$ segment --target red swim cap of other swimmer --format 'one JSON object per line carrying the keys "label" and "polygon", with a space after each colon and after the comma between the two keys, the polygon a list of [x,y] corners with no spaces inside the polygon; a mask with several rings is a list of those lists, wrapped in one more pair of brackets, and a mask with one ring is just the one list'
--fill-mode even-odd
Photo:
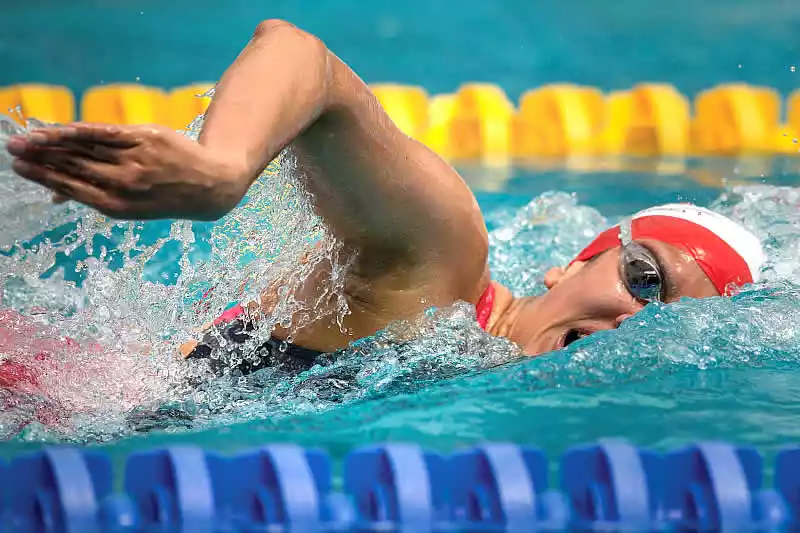
{"label": "red swim cap of other swimmer", "polygon": [[[758,281],[760,270],[766,258],[759,240],[755,235],[733,220],[707,209],[690,204],[666,204],[641,211],[630,217],[630,240],[645,239],[654,239],[673,245],[691,256],[711,281],[720,295],[730,295],[735,287]],[[619,224],[603,232],[582,251],[578,255],[574,261],[586,261],[603,252],[623,243],[623,233]]]}

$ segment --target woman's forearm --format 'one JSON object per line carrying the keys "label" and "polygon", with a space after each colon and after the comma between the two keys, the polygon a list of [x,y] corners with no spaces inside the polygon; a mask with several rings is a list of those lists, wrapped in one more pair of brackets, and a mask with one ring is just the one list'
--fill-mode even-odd
{"label": "woman's forearm", "polygon": [[280,21],[267,21],[260,24],[249,44],[225,73],[217,86],[215,96],[208,110],[205,123],[198,142],[222,158],[240,167],[241,178],[249,184],[293,139],[318,118],[328,104],[328,90],[331,84],[329,53],[322,42],[288,23]]}

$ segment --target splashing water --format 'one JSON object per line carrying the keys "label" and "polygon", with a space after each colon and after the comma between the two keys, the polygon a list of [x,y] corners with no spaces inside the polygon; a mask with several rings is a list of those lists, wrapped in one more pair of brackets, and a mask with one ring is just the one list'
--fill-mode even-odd
{"label": "splashing water", "polygon": [[[254,389],[252,402],[240,400],[239,407],[218,417],[184,419],[188,427],[201,428],[212,421],[223,426],[198,432],[148,434],[147,439],[129,439],[111,448],[117,451],[185,442],[231,452],[271,441],[291,440],[305,446],[323,446],[337,456],[356,446],[385,441],[406,441],[442,451],[490,440],[538,445],[553,457],[576,443],[621,435],[640,445],[667,448],[702,439],[719,439],[756,444],[768,454],[800,437],[796,420],[800,412],[796,400],[800,379],[795,370],[800,358],[800,288],[792,271],[797,262],[796,233],[788,228],[800,222],[793,204],[796,190],[761,186],[730,189],[712,206],[748,224],[777,252],[766,268],[767,279],[731,298],[687,299],[668,305],[651,304],[617,330],[597,333],[555,353],[533,359],[516,359],[500,339],[486,339],[474,325],[469,308],[461,306],[435,312],[411,325],[429,333],[416,342],[402,342],[406,325],[396,325],[354,347],[353,353],[298,377],[282,380],[264,376],[265,390]],[[505,277],[515,288],[531,287],[527,271],[573,253],[606,224],[598,214],[576,204],[574,196],[548,192],[517,213],[492,212],[492,263],[505,265]],[[550,236],[558,245],[544,246],[534,256],[524,244],[537,245],[533,236]],[[186,405],[167,414],[189,412]]]}
{"label": "splashing water", "polygon": [[[193,384],[213,377],[205,361],[176,361],[176,339],[187,340],[233,303],[260,301],[260,292],[270,287],[283,296],[274,309],[260,319],[250,343],[262,343],[277,324],[287,328],[298,328],[320,318],[322,312],[340,323],[348,308],[341,290],[348,259],[316,215],[298,176],[294,156],[286,151],[264,172],[238,207],[215,224],[198,224],[182,221],[167,223],[120,222],[73,203],[53,206],[47,191],[15,176],[10,170],[10,158],[4,148],[7,136],[28,131],[3,116],[0,122],[0,213],[4,224],[0,252],[0,294],[2,300],[0,357],[7,363],[36,377],[22,389],[2,388],[0,401],[5,401],[0,429],[6,438],[24,426],[27,438],[35,438],[44,431],[74,433],[77,420],[91,439],[116,433],[130,409],[157,406],[186,396]],[[316,302],[303,301],[295,296],[304,281],[324,261],[329,265],[325,291]],[[200,116],[185,133],[196,140],[203,122]]]}
{"label": "splashing water", "polygon": [[[702,439],[718,439],[754,444],[769,453],[800,438],[796,420],[800,412],[796,400],[800,382],[796,369],[800,360],[800,287],[797,282],[800,189],[756,186],[729,189],[711,206],[755,230],[765,244],[770,256],[763,281],[730,298],[686,299],[669,305],[651,304],[616,330],[601,332],[583,339],[558,352],[533,359],[516,360],[489,371],[480,371],[482,360],[447,380],[427,381],[423,390],[408,383],[399,370],[394,381],[377,372],[378,379],[361,383],[362,400],[325,412],[295,412],[293,416],[266,418],[220,430],[195,433],[185,439],[161,437],[158,444],[186,440],[232,451],[270,440],[292,440],[306,446],[323,446],[339,455],[354,446],[387,441],[408,441],[442,451],[492,440],[538,445],[554,457],[569,446],[610,436],[623,436],[640,445],[667,448]],[[489,217],[497,228],[492,234],[492,262],[516,289],[542,290],[526,271],[572,255],[607,224],[598,214],[578,205],[571,195],[547,193],[514,215],[504,212]],[[444,354],[453,332],[438,331],[436,347]],[[537,237],[555,241],[530,254]]]}
{"label": "splashing water", "polygon": [[[505,341],[488,337],[476,327],[468,305],[439,310],[413,324],[397,324],[358,344],[335,361],[295,377],[262,375],[263,382],[254,385],[253,396],[222,416],[196,417],[190,427],[199,428],[209,424],[237,424],[221,432],[210,431],[190,437],[194,443],[212,439],[215,448],[237,448],[271,439],[291,439],[302,444],[340,449],[388,439],[414,441],[438,449],[493,439],[562,446],[614,434],[614,428],[624,427],[626,436],[663,443],[681,433],[677,428],[683,425],[696,432],[714,430],[707,438],[743,439],[750,430],[763,442],[771,437],[763,424],[769,424],[772,432],[785,425],[778,415],[788,393],[799,385],[778,372],[774,385],[758,380],[755,370],[779,371],[796,365],[800,356],[800,290],[793,272],[798,259],[797,230],[796,189],[759,186],[729,189],[712,207],[750,226],[776,252],[767,266],[765,280],[731,298],[691,299],[668,305],[653,304],[615,331],[601,332],[547,356],[525,360]],[[565,262],[610,222],[592,209],[578,205],[574,195],[547,192],[516,213],[490,212],[493,272],[518,293],[541,292],[541,277],[548,266]],[[714,370],[749,372],[748,377],[701,377]],[[427,332],[412,343],[402,341],[409,328]],[[726,380],[744,383],[734,394],[726,388]],[[623,426],[627,419],[636,427]]]}
{"label": "splashing water", "polygon": [[[234,302],[255,301],[264,288],[280,289],[280,305],[260,323],[251,343],[263,342],[274,325],[295,326],[319,319],[320,302],[332,299],[338,320],[348,311],[341,289],[349,259],[315,214],[290,152],[286,153],[267,170],[236,209],[217,223],[121,223],[74,204],[52,206],[47,192],[12,175],[5,151],[0,150],[0,213],[4,228],[0,251],[0,286],[3,302],[0,318],[0,355],[36,373],[15,390],[0,390],[2,436],[34,440],[108,440],[139,431],[207,427],[254,421],[276,431],[288,427],[320,427],[345,433],[377,423],[376,417],[397,417],[404,426],[437,412],[454,431],[463,425],[456,418],[487,409],[519,415],[526,405],[557,405],[553,394],[590,387],[602,398],[604,388],[669,376],[685,370],[796,364],[800,347],[796,326],[800,313],[800,288],[797,283],[800,254],[800,189],[763,186],[730,188],[711,207],[746,224],[764,241],[770,259],[763,282],[730,299],[685,300],[671,305],[651,305],[616,331],[598,333],[552,355],[520,361],[518,349],[506,340],[488,336],[475,325],[473,308],[465,304],[431,311],[416,320],[395,324],[342,352],[322,359],[321,364],[297,376],[270,367],[245,377],[235,371],[216,378],[203,362],[175,361],[175,346]],[[492,275],[518,294],[541,294],[545,269],[565,263],[611,221],[570,194],[549,191],[519,210],[489,211]],[[315,302],[305,302],[298,296],[301,285],[322,261],[333,266],[326,290]],[[5,121],[1,130],[6,134],[25,130]],[[185,133],[196,137],[203,122],[201,117]],[[494,405],[498,397],[509,403],[507,408]]]}
{"label": "splashing water", "polygon": [[517,295],[536,295],[544,291],[543,278],[547,269],[556,265],[565,265],[593,238],[609,224],[596,210],[578,205],[576,196],[562,193],[545,193],[511,216],[505,213],[489,218],[488,223],[499,227],[490,233],[490,262],[493,278],[507,286]]}

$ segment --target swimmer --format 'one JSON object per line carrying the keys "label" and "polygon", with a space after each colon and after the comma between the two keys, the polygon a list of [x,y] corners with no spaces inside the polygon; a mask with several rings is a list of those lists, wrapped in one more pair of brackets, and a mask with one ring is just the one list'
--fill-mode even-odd
{"label": "swimmer", "polygon": [[[490,334],[511,339],[529,356],[553,351],[600,330],[614,329],[650,302],[673,302],[682,297],[698,298],[728,295],[742,285],[756,281],[765,256],[757,238],[732,220],[690,204],[670,204],[634,214],[628,227],[614,227],[602,233],[568,265],[549,270],[544,280],[548,291],[540,297],[517,296],[490,278],[487,228],[474,196],[457,172],[428,148],[400,132],[363,81],[315,37],[284,21],[267,21],[259,24],[250,42],[222,76],[197,143],[162,126],[118,126],[78,123],[36,130],[7,142],[16,174],[53,190],[55,201],[75,200],[120,219],[176,218],[213,221],[234,208],[263,169],[286,148],[294,150],[317,210],[335,236],[358,255],[344,287],[351,314],[344,320],[345,333],[331,321],[321,320],[293,333],[288,350],[275,349],[290,333],[279,329],[263,348],[267,359],[279,352],[301,366],[312,363],[319,354],[334,352],[399,320],[414,319],[430,306],[445,307],[464,300],[476,306],[477,323]],[[231,339],[246,339],[248,323],[236,315],[244,310],[238,306],[213,325]],[[184,347],[184,355],[201,358],[213,348],[213,335]]]}

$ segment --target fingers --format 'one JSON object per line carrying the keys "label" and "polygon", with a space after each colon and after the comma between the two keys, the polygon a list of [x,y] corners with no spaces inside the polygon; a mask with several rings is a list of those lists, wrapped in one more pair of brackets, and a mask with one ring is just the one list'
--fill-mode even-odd
{"label": "fingers", "polygon": [[107,187],[117,182],[115,178],[119,172],[119,168],[113,165],[85,158],[75,153],[58,150],[46,150],[36,154],[27,159],[28,162],[48,167],[56,172],[67,175],[76,180],[83,181],[99,187]]}
{"label": "fingers", "polygon": [[113,164],[119,162],[121,157],[121,149],[100,144],[69,142],[65,141],[62,146],[66,150],[83,156],[86,158]]}
{"label": "fingers", "polygon": [[34,130],[27,135],[12,136],[7,143],[7,151],[11,154],[18,157],[27,157],[31,154],[54,148],[59,148],[71,150],[93,159],[114,163],[120,158],[120,151],[132,148],[138,145],[140,137],[136,128],[127,128],[113,125],[76,123],[68,126],[45,128]]}
{"label": "fingers", "polygon": [[54,128],[42,128],[33,131],[27,136],[31,143],[37,145],[62,145],[66,143],[90,143],[119,148],[130,148],[138,144],[137,135],[138,128],[106,124],[74,123],[67,126]]}
{"label": "fingers", "polygon": [[84,143],[83,144],[72,141],[64,141],[57,144],[42,144],[39,142],[34,143],[30,139],[18,136],[11,138],[7,144],[7,151],[12,155],[17,157],[36,160],[39,157],[50,152],[67,150],[74,153],[89,159],[110,163],[116,163],[121,159],[123,149],[98,144]]}
{"label": "fingers", "polygon": [[70,198],[99,209],[105,212],[109,211],[111,207],[108,194],[94,185],[61,173],[43,165],[19,159],[15,159],[12,165],[13,170],[21,177],[40,184],[54,191],[59,198]]}

